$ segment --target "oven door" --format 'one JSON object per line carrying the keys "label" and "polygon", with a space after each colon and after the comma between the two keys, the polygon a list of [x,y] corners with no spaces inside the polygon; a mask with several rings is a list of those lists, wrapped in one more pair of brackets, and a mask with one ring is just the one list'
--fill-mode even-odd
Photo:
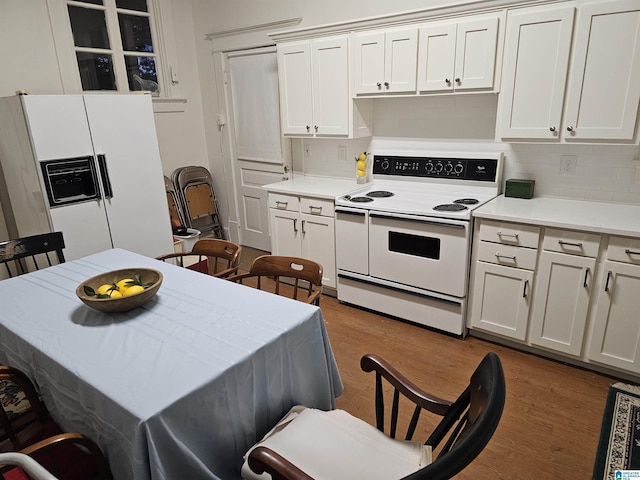
{"label": "oven door", "polygon": [[369,272],[371,276],[419,288],[462,298],[466,296],[470,245],[469,222],[427,217],[377,212],[370,211],[369,216]]}

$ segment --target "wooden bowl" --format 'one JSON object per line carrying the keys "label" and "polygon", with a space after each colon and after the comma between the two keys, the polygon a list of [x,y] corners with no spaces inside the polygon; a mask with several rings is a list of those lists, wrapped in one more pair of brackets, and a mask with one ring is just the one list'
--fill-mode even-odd
{"label": "wooden bowl", "polygon": [[[110,271],[93,277],[80,284],[76,289],[76,294],[83,303],[92,308],[99,311],[108,313],[123,312],[131,310],[142,305],[151,299],[157,292],[161,285],[163,280],[163,276],[161,272],[153,269],[143,268],[130,268]],[[96,292],[101,285],[115,283],[122,279],[131,278],[135,278],[136,275],[140,275],[142,285],[151,284],[142,291],[131,295],[115,298],[98,298],[97,295],[89,295],[84,287],[89,287]]]}

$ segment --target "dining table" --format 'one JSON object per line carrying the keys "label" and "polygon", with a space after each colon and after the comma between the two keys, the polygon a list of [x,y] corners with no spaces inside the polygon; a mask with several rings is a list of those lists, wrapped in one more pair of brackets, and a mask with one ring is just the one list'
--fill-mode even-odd
{"label": "dining table", "polygon": [[[115,479],[239,479],[244,453],[257,441],[295,404],[327,410],[335,408],[335,400],[342,392],[343,386],[320,308],[121,249],[110,249],[93,255],[0,281],[0,362],[20,368],[33,380],[53,418],[66,431],[77,431],[91,437],[105,453]],[[102,313],[87,306],[76,296],[76,287],[94,275],[125,268],[154,268],[163,274],[163,283],[155,296],[142,306],[123,313]]]}

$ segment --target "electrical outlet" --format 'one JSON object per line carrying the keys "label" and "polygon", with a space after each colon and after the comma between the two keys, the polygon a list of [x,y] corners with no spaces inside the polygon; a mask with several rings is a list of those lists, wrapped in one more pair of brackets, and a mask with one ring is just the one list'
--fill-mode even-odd
{"label": "electrical outlet", "polygon": [[309,144],[304,144],[304,158],[309,159],[310,155],[310,148]]}
{"label": "electrical outlet", "polygon": [[338,158],[339,162],[345,164],[347,161],[347,147],[345,146],[338,146]]}
{"label": "electrical outlet", "polygon": [[561,155],[560,172],[561,175],[576,175],[577,158],[575,155]]}

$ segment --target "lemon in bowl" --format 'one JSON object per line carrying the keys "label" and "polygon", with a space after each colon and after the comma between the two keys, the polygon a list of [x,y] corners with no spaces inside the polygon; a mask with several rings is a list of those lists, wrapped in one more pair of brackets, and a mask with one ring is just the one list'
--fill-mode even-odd
{"label": "lemon in bowl", "polygon": [[142,268],[129,268],[110,271],[93,277],[81,283],[76,289],[76,294],[83,303],[96,310],[108,313],[123,312],[131,310],[144,304],[155,296],[161,285],[163,278],[162,273],[154,269]]}

